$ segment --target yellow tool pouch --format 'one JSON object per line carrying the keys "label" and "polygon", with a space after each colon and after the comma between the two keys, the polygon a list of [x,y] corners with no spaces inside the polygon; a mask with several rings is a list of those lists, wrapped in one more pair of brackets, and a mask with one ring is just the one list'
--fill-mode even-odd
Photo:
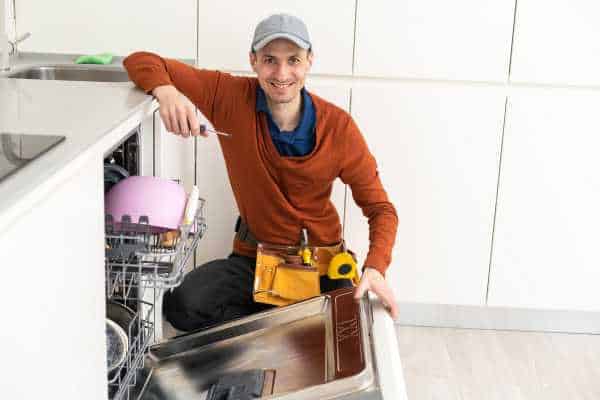
{"label": "yellow tool pouch", "polygon": [[299,246],[283,246],[258,243],[253,296],[255,302],[284,306],[313,297],[321,295],[320,276],[327,274],[328,265],[338,246],[326,247],[311,247],[313,256],[311,265],[303,265]]}
{"label": "yellow tool pouch", "polygon": [[306,266],[299,264],[280,264],[276,270],[273,282],[272,290],[273,294],[277,295],[285,299],[295,301],[299,301],[320,295],[320,279],[317,268]]}

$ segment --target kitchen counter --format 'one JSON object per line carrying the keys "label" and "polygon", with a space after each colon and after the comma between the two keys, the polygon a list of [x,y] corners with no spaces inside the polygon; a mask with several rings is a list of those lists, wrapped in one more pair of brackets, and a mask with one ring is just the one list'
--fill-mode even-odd
{"label": "kitchen counter", "polygon": [[[127,134],[126,130],[115,128],[136,125],[158,108],[158,103],[129,82],[91,82],[21,79],[7,78],[0,73],[0,133],[62,135],[67,138],[63,142],[0,183],[0,233],[12,221],[38,201],[52,188],[76,171],[77,161],[93,154],[106,153]],[[12,63],[13,70],[36,65],[47,65],[72,64],[75,56],[23,53]],[[108,68],[122,65],[122,58],[116,58]]]}

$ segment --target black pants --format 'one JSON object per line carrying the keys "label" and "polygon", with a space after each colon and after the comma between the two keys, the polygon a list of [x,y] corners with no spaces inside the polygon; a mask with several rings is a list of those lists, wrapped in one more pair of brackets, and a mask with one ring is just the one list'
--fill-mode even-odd
{"label": "black pants", "polygon": [[[252,289],[254,280],[255,258],[248,257],[232,254],[228,258],[211,261],[197,268],[186,275],[181,285],[171,291],[165,293],[163,307],[167,319],[177,330],[188,331],[200,329],[269,309],[274,306],[254,302]],[[331,280],[326,276],[322,276],[320,281],[322,293],[344,287],[352,286],[351,280]]]}

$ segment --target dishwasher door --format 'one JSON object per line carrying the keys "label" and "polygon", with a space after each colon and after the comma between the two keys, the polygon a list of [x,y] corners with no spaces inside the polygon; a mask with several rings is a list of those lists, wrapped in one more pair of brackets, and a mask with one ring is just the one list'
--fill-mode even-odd
{"label": "dishwasher door", "polygon": [[222,377],[250,370],[268,371],[270,379],[263,386],[263,399],[373,399],[402,400],[406,398],[399,361],[393,323],[378,303],[365,300],[358,303],[353,300],[353,289],[341,289],[307,301],[257,314],[205,330],[184,335],[151,347],[147,360],[145,379],[138,379],[134,398],[158,400],[205,399],[211,386]]}
{"label": "dishwasher door", "polygon": [[371,313],[371,319],[370,330],[373,352],[378,378],[380,395],[382,399],[389,400],[408,400],[406,388],[394,323],[378,298],[374,294],[369,293],[369,309]]}

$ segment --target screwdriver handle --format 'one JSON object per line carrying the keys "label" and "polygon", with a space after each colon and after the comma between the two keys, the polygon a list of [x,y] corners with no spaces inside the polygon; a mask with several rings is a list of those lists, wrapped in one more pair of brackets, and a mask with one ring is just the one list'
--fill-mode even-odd
{"label": "screwdriver handle", "polygon": [[222,132],[207,128],[208,127],[204,124],[200,124],[200,133],[202,133],[206,132],[215,134],[230,137],[228,136],[232,136],[228,133]]}

